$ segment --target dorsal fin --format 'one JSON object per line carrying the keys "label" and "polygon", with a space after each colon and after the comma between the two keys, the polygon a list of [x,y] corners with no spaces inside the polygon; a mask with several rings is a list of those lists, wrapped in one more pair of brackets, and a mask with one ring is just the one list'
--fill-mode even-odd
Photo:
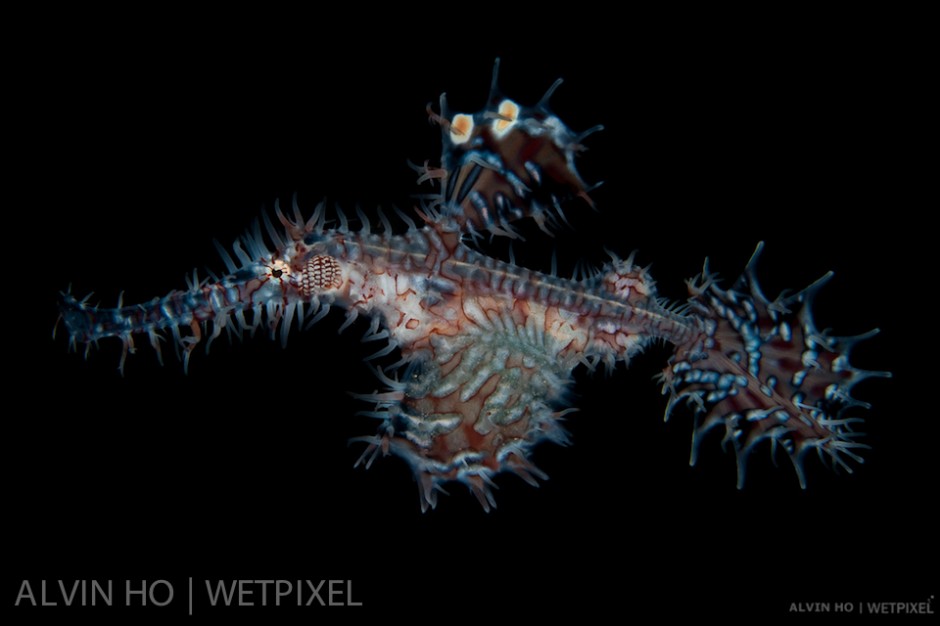
{"label": "dorsal fin", "polygon": [[548,109],[548,100],[562,81],[556,81],[533,107],[522,106],[502,93],[498,85],[500,62],[498,57],[495,62],[486,107],[476,114],[452,113],[447,109],[445,96],[441,97],[442,138],[443,142],[442,166],[446,173],[442,180],[442,214],[453,218],[464,232],[487,230],[492,234],[516,238],[516,232],[510,223],[529,216],[551,235],[550,226],[564,220],[561,205],[570,201],[592,204],[588,194],[596,185],[586,185],[575,168],[575,157],[583,149],[582,140],[603,127],[596,126],[582,133],[574,133]]}

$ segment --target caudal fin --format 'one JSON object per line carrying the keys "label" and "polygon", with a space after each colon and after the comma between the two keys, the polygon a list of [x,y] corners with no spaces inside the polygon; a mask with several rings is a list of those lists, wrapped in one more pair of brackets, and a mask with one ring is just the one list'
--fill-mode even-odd
{"label": "caudal fin", "polygon": [[781,446],[792,461],[803,489],[806,485],[803,467],[804,458],[810,450],[851,472],[847,459],[863,462],[857,451],[869,447],[855,440],[861,435],[852,425],[862,420],[845,413],[855,407],[870,407],[849,395],[854,384],[871,376],[890,377],[889,372],[871,372],[854,368],[849,362],[849,352],[855,344],[878,333],[878,329],[856,337],[834,337],[815,328],[811,308],[816,291],[831,277],[831,272],[799,293],[768,301],[760,289],[755,273],[755,264],[764,245],[760,243],[743,274],[731,289],[721,290],[707,271],[689,282],[691,312],[701,317],[702,331],[677,347],[663,374],[663,393],[671,395],[666,411],[666,419],[678,405],[690,405],[695,417],[690,464],[694,465],[702,438],[712,429],[724,424],[723,445],[732,444],[738,462],[738,488],[743,488],[747,458],[759,442],[769,440],[773,454]]}

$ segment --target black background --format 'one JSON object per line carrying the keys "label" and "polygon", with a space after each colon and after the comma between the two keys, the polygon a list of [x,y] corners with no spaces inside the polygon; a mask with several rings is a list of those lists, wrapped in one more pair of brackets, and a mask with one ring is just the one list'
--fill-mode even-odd
{"label": "black background", "polygon": [[[6,316],[5,506],[7,533],[3,606],[10,609],[21,579],[170,579],[181,593],[187,578],[352,578],[363,609],[311,610],[307,617],[340,621],[374,615],[528,617],[574,607],[582,616],[701,615],[784,617],[793,602],[923,601],[936,592],[936,408],[931,396],[934,321],[926,300],[935,268],[918,185],[927,168],[918,155],[923,79],[916,70],[923,44],[880,16],[631,16],[625,21],[584,11],[535,23],[498,14],[407,16],[408,28],[366,28],[357,21],[319,21],[284,15],[270,23],[230,25],[221,15],[193,26],[186,16],[123,19],[121,28],[74,26],[64,16],[10,56],[14,169],[8,185]],[[263,337],[196,350],[188,377],[171,355],[162,369],[146,347],[118,375],[119,342],[103,342],[87,361],[52,337],[57,290],[94,291],[103,303],[143,301],[179,287],[192,267],[221,269],[211,239],[230,242],[276,199],[288,203],[293,192],[308,213],[323,198],[342,207],[411,206],[415,175],[405,163],[439,159],[439,129],[428,125],[425,106],[446,90],[453,111],[482,108],[495,56],[502,57],[501,87],[518,102],[534,103],[559,75],[566,81],[553,100],[555,111],[575,130],[604,123],[578,164],[585,179],[606,181],[593,195],[599,211],[574,206],[571,230],[515,246],[517,260],[547,271],[554,246],[564,273],[580,258],[601,262],[602,246],[649,264],[663,294],[678,300],[705,257],[729,280],[741,271],[758,240],[767,242],[760,273],[768,295],[808,284],[831,268],[836,276],[819,297],[817,324],[841,334],[884,331],[856,349],[855,365],[894,371],[894,379],[864,382],[854,394],[868,402],[866,463],[848,477],[808,461],[809,490],[801,491],[786,459],[775,470],[766,453],[755,454],[744,491],[735,490],[733,455],[722,453],[717,435],[705,443],[698,467],[688,468],[689,420],[661,421],[665,403],[652,379],[669,354],[657,347],[609,376],[576,372],[573,446],[539,448],[535,460],[552,478],[536,491],[512,477],[499,477],[498,510],[487,515],[460,484],[432,512],[421,514],[410,470],[397,459],[382,460],[369,471],[351,468],[360,451],[346,441],[375,429],[346,391],[368,392],[380,386],[362,359],[377,348],[359,343],[363,322],[337,337],[340,312],[281,347]],[[76,609],[19,609],[17,617],[74,617]],[[182,615],[182,597],[161,615]]]}

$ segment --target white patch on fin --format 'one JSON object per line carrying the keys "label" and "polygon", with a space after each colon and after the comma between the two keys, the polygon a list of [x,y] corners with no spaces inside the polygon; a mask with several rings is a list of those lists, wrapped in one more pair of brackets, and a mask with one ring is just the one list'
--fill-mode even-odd
{"label": "white patch on fin", "polygon": [[519,105],[509,99],[505,99],[499,105],[497,112],[498,115],[492,124],[494,134],[498,138],[502,138],[516,123],[519,117],[520,109]]}
{"label": "white patch on fin", "polygon": [[456,145],[462,144],[469,141],[474,127],[473,116],[466,114],[456,114],[451,122],[450,129],[450,140]]}

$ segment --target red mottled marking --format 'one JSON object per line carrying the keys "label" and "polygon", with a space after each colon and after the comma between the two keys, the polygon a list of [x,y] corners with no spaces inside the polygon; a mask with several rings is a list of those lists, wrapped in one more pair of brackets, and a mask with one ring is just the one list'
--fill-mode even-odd
{"label": "red mottled marking", "polygon": [[448,376],[453,370],[457,368],[462,361],[463,355],[463,350],[458,352],[446,362],[440,365],[441,377],[444,378]]}
{"label": "red mottled marking", "polygon": [[477,432],[474,427],[474,424],[466,421],[462,423],[463,433],[467,444],[470,449],[481,450],[485,439],[485,436]]}
{"label": "red mottled marking", "polygon": [[[402,300],[406,300],[409,295],[418,295],[416,291],[411,287],[407,286],[404,291],[400,291],[398,282],[400,278],[397,274],[395,277],[395,289],[396,297]],[[385,273],[383,272],[373,272],[376,273]]]}

